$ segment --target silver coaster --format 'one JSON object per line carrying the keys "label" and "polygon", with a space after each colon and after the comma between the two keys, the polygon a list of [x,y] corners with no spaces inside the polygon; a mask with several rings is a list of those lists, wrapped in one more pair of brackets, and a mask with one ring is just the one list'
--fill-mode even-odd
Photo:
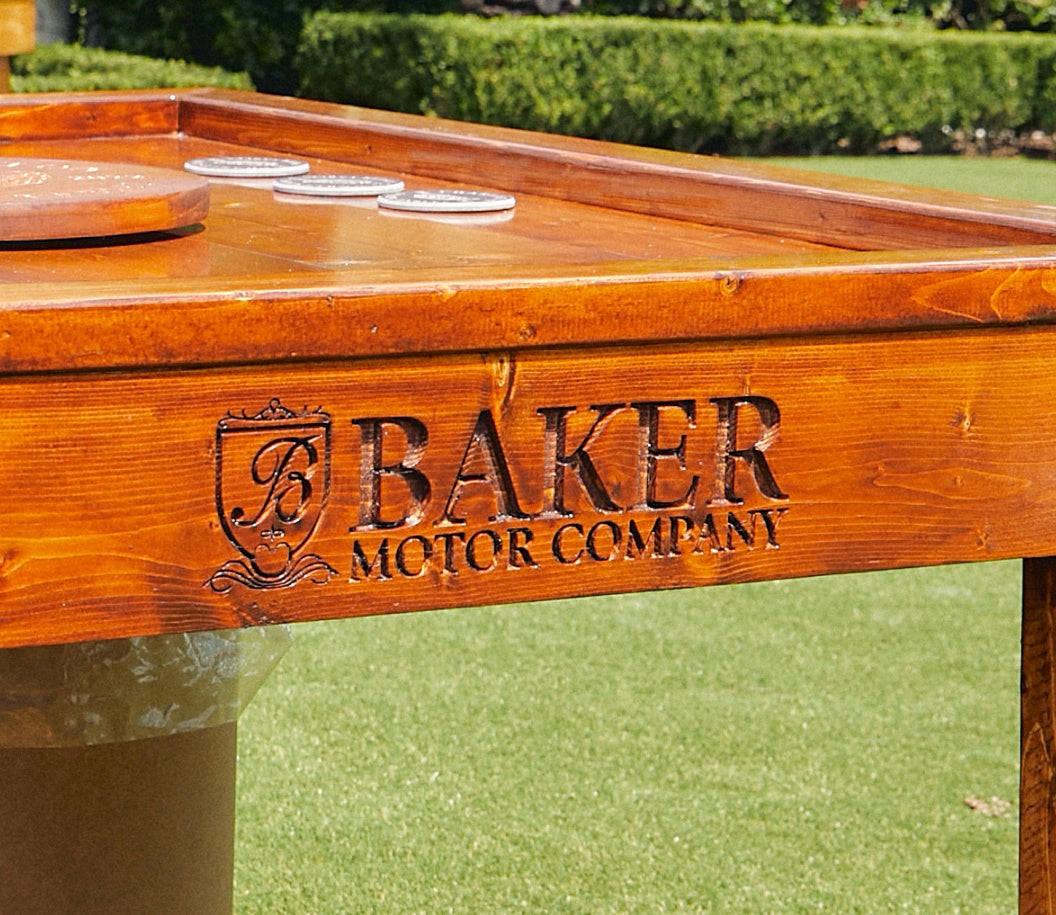
{"label": "silver coaster", "polygon": [[274,191],[285,193],[318,196],[329,196],[366,197],[402,191],[405,186],[403,181],[379,176],[328,174],[307,174],[281,178],[274,183]]}
{"label": "silver coaster", "polygon": [[303,174],[309,171],[309,164],[300,160],[254,156],[229,156],[225,157],[211,157],[188,160],[184,165],[184,169],[195,174],[214,177],[251,178],[283,177]]}
{"label": "silver coaster", "polygon": [[515,198],[511,195],[458,190],[420,190],[379,196],[378,206],[407,211],[433,213],[474,213],[491,212],[512,209],[515,205]]}

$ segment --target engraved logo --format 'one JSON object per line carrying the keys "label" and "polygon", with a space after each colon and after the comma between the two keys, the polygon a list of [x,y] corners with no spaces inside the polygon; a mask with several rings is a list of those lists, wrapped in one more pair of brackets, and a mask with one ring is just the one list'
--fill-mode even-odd
{"label": "engraved logo", "polygon": [[283,406],[277,398],[254,416],[229,414],[217,423],[215,497],[218,516],[225,534],[242,558],[227,561],[206,583],[217,592],[227,592],[236,584],[255,589],[287,588],[305,580],[323,585],[338,573],[319,556],[304,550],[319,524],[330,490],[331,417],[320,409],[296,413]]}

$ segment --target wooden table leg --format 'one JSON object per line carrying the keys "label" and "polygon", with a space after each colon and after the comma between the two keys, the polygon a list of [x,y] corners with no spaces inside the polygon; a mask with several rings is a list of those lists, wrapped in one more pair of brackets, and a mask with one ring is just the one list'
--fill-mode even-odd
{"label": "wooden table leg", "polygon": [[120,913],[149,913],[153,915],[230,915],[232,904],[236,743],[236,723],[162,737],[84,747],[40,748],[0,748],[0,912],[22,915],[116,915]]}
{"label": "wooden table leg", "polygon": [[1023,630],[1022,635],[1019,911],[1023,913],[1053,913],[1056,884],[1053,853],[1056,848],[1056,808],[1056,786],[1053,761],[1056,757],[1056,736],[1054,732],[1054,705],[1056,698],[1053,679],[1056,648],[1053,623],[1056,610],[1056,558],[1024,559],[1023,572]]}

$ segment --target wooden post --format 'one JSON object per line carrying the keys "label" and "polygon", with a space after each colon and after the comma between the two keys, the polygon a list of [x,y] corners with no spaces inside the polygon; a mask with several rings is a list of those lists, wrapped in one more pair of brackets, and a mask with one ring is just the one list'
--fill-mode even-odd
{"label": "wooden post", "polygon": [[0,92],[10,92],[10,56],[18,54],[27,53],[35,49],[35,37],[36,17],[34,0],[0,0]]}
{"label": "wooden post", "polygon": [[236,717],[289,646],[289,632],[281,627],[240,632],[222,632],[0,650],[0,846],[0,913],[24,915],[99,915],[140,912],[155,915],[231,915],[236,767]]}
{"label": "wooden post", "polygon": [[82,747],[0,748],[0,912],[24,915],[108,915],[137,912],[155,915],[230,915],[233,873],[236,724],[230,724],[162,737]]}
{"label": "wooden post", "polygon": [[1024,559],[1023,576],[1023,608],[1021,710],[1020,861],[1019,890],[1021,915],[1053,913],[1056,896],[1053,853],[1056,848],[1056,811],[1054,805],[1056,790],[1053,761],[1056,756],[1056,735],[1054,731],[1054,703],[1056,696],[1053,680],[1056,645],[1053,623],[1056,606],[1056,558]]}

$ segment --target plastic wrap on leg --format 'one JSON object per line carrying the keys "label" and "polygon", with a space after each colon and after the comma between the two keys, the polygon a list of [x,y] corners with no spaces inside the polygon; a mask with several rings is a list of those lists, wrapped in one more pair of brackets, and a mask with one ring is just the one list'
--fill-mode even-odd
{"label": "plastic wrap on leg", "polygon": [[73,747],[161,737],[234,722],[288,648],[293,637],[286,625],[240,630],[165,635],[52,646],[0,650],[0,747]]}

